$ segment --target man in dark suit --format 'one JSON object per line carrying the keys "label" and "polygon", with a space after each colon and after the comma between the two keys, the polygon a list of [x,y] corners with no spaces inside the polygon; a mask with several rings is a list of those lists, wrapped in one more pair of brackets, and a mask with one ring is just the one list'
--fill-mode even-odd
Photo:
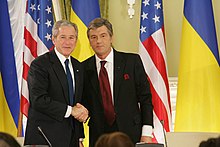
{"label": "man in dark suit", "polygon": [[140,57],[136,54],[119,52],[112,48],[112,43],[113,31],[111,23],[107,20],[102,18],[96,18],[89,24],[87,33],[91,46],[96,54],[85,61],[84,62],[84,80],[83,103],[89,111],[90,120],[89,121],[89,132],[90,146],[93,147],[98,138],[103,134],[118,131],[124,132],[131,138],[134,143],[139,142],[152,142],[153,114],[153,109],[150,89],[146,74]]}
{"label": "man in dark suit", "polygon": [[[38,57],[31,64],[28,76],[28,82],[30,106],[25,137],[25,145],[46,145],[50,144],[54,147],[74,147],[83,146],[81,141],[84,137],[83,122],[88,118],[88,110],[82,105],[80,103],[82,97],[83,79],[83,69],[81,65],[77,60],[70,56],[71,53],[74,49],[77,41],[78,31],[77,27],[75,24],[68,21],[59,21],[55,23],[52,31],[53,35],[52,40],[55,46],[54,50]],[[46,137],[42,136],[44,132]],[[48,139],[50,143],[46,140]]]}

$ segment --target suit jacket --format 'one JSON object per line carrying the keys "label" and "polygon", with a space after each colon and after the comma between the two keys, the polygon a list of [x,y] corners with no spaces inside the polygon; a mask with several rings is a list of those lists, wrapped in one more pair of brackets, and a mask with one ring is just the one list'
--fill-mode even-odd
{"label": "suit jacket", "polygon": [[[28,81],[29,95],[30,105],[29,109],[27,125],[25,137],[25,145],[32,144],[47,144],[45,139],[40,132],[37,127],[40,126],[42,130],[45,134],[51,143],[53,147],[66,147],[70,146],[71,139],[74,138],[75,146],[78,146],[79,138],[84,138],[84,133],[82,124],[76,120],[71,116],[68,118],[64,118],[69,103],[68,88],[68,83],[64,69],[54,50],[35,59],[31,64],[28,76]],[[71,57],[71,60],[74,72],[75,82],[75,103],[80,102],[82,97],[83,73],[83,69],[80,63],[75,59]]]}
{"label": "suit jacket", "polygon": [[[116,122],[119,130],[127,134],[133,141],[135,143],[140,141],[141,134],[143,125],[149,125],[153,126],[153,109],[150,89],[148,80],[142,62],[138,54],[124,53],[118,52],[114,49],[114,74],[113,87],[114,107],[116,115]],[[96,66],[95,55],[84,61],[84,81],[83,102],[89,111],[90,119],[88,124],[89,128],[90,146],[94,146],[95,143],[99,136],[104,133],[104,124],[105,120],[101,94],[100,91],[97,71]]]}

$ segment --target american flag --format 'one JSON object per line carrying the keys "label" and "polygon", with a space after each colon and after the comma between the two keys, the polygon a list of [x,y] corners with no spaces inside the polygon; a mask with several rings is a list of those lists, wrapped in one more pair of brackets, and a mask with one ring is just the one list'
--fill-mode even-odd
{"label": "american flag", "polygon": [[49,51],[49,50],[53,49],[52,36],[53,17],[52,12],[52,0],[28,0],[26,6],[25,22],[24,35],[24,40],[25,46],[23,51],[24,55],[23,62],[23,74],[22,78],[21,99],[21,111],[23,115],[24,113],[24,123],[23,127],[25,128],[26,123],[25,122],[28,115],[29,101],[29,94],[27,84],[27,77],[31,62],[37,57],[42,54]]}
{"label": "american flag", "polygon": [[145,70],[149,78],[151,86],[152,98],[154,109],[154,128],[153,133],[154,137],[154,141],[160,143],[165,143],[163,131],[163,125],[166,132],[169,132],[171,129],[171,108],[170,101],[169,86],[168,82],[166,56],[165,42],[163,13],[162,0],[142,0],[140,18],[140,32],[139,53],[144,64]]}

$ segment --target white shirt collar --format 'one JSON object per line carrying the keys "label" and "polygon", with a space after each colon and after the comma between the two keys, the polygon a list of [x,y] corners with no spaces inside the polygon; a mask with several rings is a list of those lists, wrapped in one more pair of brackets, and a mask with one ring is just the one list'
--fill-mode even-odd
{"label": "white shirt collar", "polygon": [[66,59],[69,59],[69,64],[71,62],[70,57],[70,56],[67,58],[63,55],[57,51],[56,47],[54,48],[56,55],[57,55],[59,59],[62,64],[64,63]]}
{"label": "white shirt collar", "polygon": [[109,54],[105,59],[100,59],[95,53],[96,65],[99,65],[100,61],[104,60],[108,62],[108,63],[112,63],[113,65],[113,48],[111,48],[111,52]]}

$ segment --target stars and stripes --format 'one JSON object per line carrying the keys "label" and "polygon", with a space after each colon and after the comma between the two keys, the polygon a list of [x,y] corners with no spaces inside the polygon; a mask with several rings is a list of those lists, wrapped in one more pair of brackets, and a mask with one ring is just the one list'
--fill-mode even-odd
{"label": "stars and stripes", "polygon": [[[27,10],[27,15],[33,19],[31,20],[26,19],[28,20],[26,21],[33,21],[28,23],[33,23],[32,26],[36,26],[38,28],[35,28],[36,30],[37,35],[40,39],[46,46],[49,50],[53,45],[51,40],[52,38],[52,27],[53,23],[52,8],[52,2],[51,0],[43,1],[34,0],[30,0],[28,1]],[[27,39],[26,37],[25,39]]]}
{"label": "stars and stripes", "polygon": [[162,4],[161,0],[157,1],[153,0],[143,0],[141,10],[141,29],[140,36],[141,42],[142,42],[152,35],[153,33],[161,28],[162,28],[163,24],[163,15]]}
{"label": "stars and stripes", "polygon": [[171,128],[171,110],[169,90],[166,58],[165,41],[164,32],[162,0],[142,0],[142,4],[140,16],[140,38],[139,53],[141,57],[144,64],[145,70],[149,78],[151,85],[152,98],[154,109],[154,131],[155,142],[161,143],[165,143],[163,132],[163,127],[160,122],[163,121],[164,125],[165,131],[169,132]]}
{"label": "stars and stripes", "polygon": [[27,3],[26,13],[25,18],[24,39],[25,44],[24,51],[23,72],[22,86],[21,91],[21,112],[27,117],[28,113],[29,103],[29,96],[27,82],[27,77],[29,68],[31,63],[35,58],[44,53],[49,51],[49,50],[53,49],[52,36],[53,17],[52,12],[52,0],[28,0]]}

